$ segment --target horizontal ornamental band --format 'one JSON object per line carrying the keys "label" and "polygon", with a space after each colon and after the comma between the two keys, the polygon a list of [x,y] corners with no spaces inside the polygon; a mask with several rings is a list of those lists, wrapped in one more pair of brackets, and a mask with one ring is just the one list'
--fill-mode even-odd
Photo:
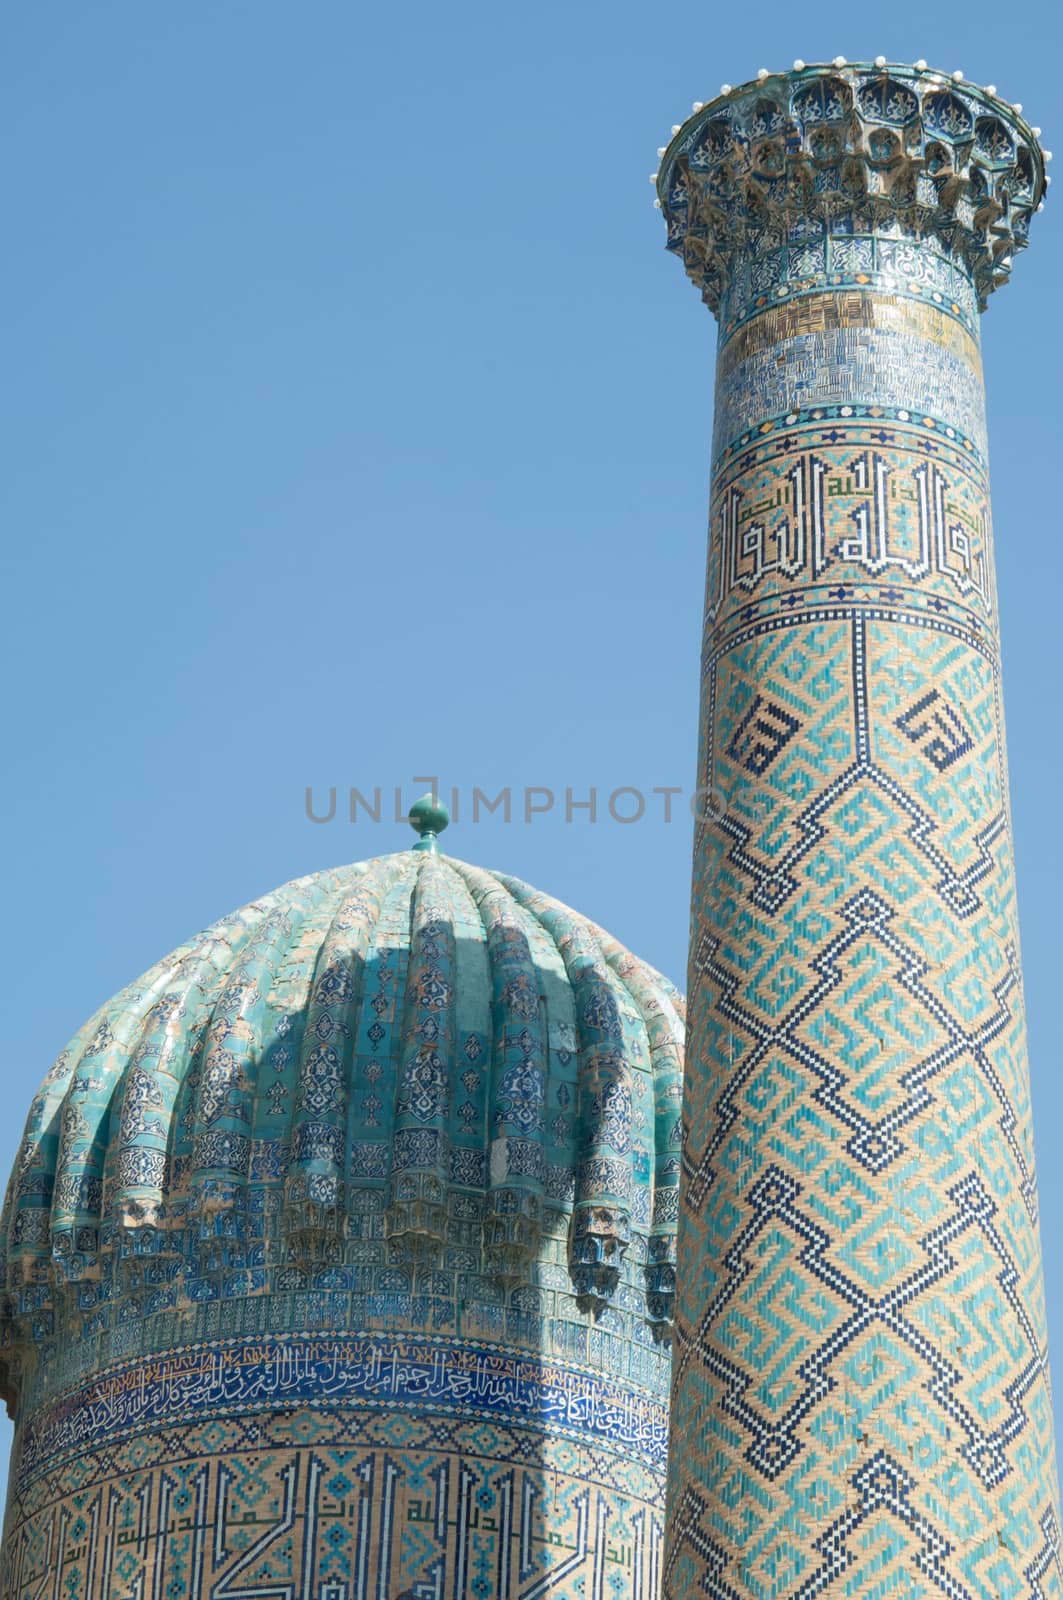
{"label": "horizontal ornamental band", "polygon": [[764,309],[721,344],[717,373],[718,382],[725,381],[738,364],[754,352],[787,339],[809,334],[842,330],[884,330],[913,335],[964,361],[982,381],[982,366],[979,339],[934,305],[897,295],[859,289],[817,292]]}
{"label": "horizontal ornamental band", "polygon": [[970,331],[978,330],[979,310],[974,289],[964,270],[934,252],[909,240],[833,234],[825,222],[817,238],[807,224],[800,228],[801,239],[758,258],[731,265],[735,278],[725,296],[719,319],[721,338],[726,338],[765,308],[816,293],[868,289],[935,306]]}
{"label": "horizontal ornamental band", "polygon": [[474,1345],[439,1337],[400,1336],[375,1333],[337,1337],[304,1335],[202,1345],[115,1369],[42,1409],[27,1422],[21,1443],[19,1474],[25,1480],[64,1457],[124,1435],[166,1425],[249,1409],[354,1406],[503,1418],[506,1422],[606,1444],[657,1466],[665,1461],[666,1409],[661,1401],[583,1370],[552,1363],[498,1346]]}
{"label": "horizontal ornamental band", "polygon": [[[985,462],[972,439],[938,417],[904,407],[866,404],[800,407],[766,419],[734,439],[714,456],[713,469],[715,475],[729,467],[740,457],[774,437],[775,454],[789,453],[791,431],[798,426],[818,426],[824,443],[837,442],[832,436],[839,430],[864,423],[881,435],[893,425],[909,426],[916,431],[924,430],[924,440],[938,439],[945,443],[958,445],[969,459],[972,472],[985,470]],[[927,443],[912,439],[913,447],[927,453]],[[875,442],[886,442],[881,437]]]}
{"label": "horizontal ornamental band", "polygon": [[770,597],[796,608],[806,599],[809,586],[874,583],[889,591],[887,600],[918,604],[920,595],[939,613],[956,606],[970,627],[989,628],[994,615],[988,499],[985,481],[954,442],[923,433],[864,423],[796,428],[783,442],[774,434],[718,475],[713,491],[712,538],[707,575],[706,624],[716,628],[731,620],[752,621],[751,604]]}
{"label": "horizontal ornamental band", "polygon": [[957,324],[935,310],[891,297],[860,293],[816,296],[763,312],[721,349],[718,359],[714,455],[718,456],[738,437],[780,413],[826,406],[892,409],[935,416],[973,443],[980,455],[986,454],[985,405],[978,343]]}

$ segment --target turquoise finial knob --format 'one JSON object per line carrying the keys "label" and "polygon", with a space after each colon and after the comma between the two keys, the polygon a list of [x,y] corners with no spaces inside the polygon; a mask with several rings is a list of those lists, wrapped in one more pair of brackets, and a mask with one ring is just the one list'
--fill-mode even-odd
{"label": "turquoise finial knob", "polygon": [[415,850],[437,852],[437,837],[449,826],[450,818],[448,810],[439,800],[430,793],[426,793],[412,805],[408,813],[408,820],[419,836],[417,843],[411,848]]}

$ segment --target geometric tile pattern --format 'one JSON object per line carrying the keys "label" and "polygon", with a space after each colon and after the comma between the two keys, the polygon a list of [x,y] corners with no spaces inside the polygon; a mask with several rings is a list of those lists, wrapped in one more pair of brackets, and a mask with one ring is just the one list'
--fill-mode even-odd
{"label": "geometric tile pattern", "polygon": [[606,1600],[655,1600],[659,1573],[678,1190],[683,1002],[672,986],[587,920],[521,882],[415,849],[296,881],[205,930],[104,1007],[56,1061],[32,1107],[0,1223],[0,1372],[18,1419],[4,1550],[3,1599],[171,1596],[403,1600],[588,1593]]}
{"label": "geometric tile pattern", "polygon": [[665,1453],[665,1405],[662,1399],[637,1392],[607,1376],[541,1359],[531,1353],[420,1333],[263,1336],[252,1341],[221,1340],[168,1353],[149,1364],[135,1362],[98,1375],[81,1389],[64,1392],[24,1420],[15,1467],[18,1486],[60,1461],[145,1430],[238,1412],[266,1397],[276,1406],[334,1407],[340,1402],[358,1409],[417,1414],[421,1409],[529,1424],[579,1443],[593,1441],[660,1467]]}
{"label": "geometric tile pattern", "polygon": [[[862,233],[896,243],[905,215],[873,201],[875,137],[894,193],[906,170],[888,117],[897,118],[909,151],[951,118],[956,140],[968,100],[949,112],[933,87],[868,69],[814,69],[736,91],[680,135],[661,172],[671,231],[722,322],[703,663],[699,787],[714,801],[699,821],[695,857],[664,1595],[670,1600],[913,1595],[965,1600],[1063,1596],[1063,1578],[1001,701],[978,338],[956,312],[866,274],[860,286],[807,259],[801,294],[727,323],[762,250],[786,204],[792,241],[803,216],[838,246]],[[981,144],[954,154],[1015,177],[992,188],[1003,226],[1025,228],[1020,202],[1037,187],[1033,167],[1016,170],[1016,116],[977,91],[971,102]],[[905,242],[911,259],[943,249],[981,300],[994,270],[966,216],[925,218]],[[860,404],[838,403],[846,382],[827,343],[849,329],[860,348]],[[763,174],[764,205],[736,180],[746,161]],[[874,333],[907,322],[907,349]],[[942,176],[932,203],[956,206],[956,192]]]}
{"label": "geometric tile pattern", "polygon": [[43,1474],[14,1497],[0,1564],[0,1592],[9,1597],[68,1595],[84,1600],[388,1600],[558,1600],[574,1594],[597,1600],[659,1593],[662,1534],[660,1475],[637,1460],[544,1437],[534,1428],[467,1423],[422,1411],[402,1420],[334,1407],[321,1410],[257,1411],[165,1429],[92,1451],[76,1463]]}

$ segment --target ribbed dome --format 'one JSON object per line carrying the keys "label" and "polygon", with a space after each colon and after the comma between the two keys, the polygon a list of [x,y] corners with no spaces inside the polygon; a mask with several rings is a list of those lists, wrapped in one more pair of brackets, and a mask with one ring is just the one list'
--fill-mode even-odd
{"label": "ribbed dome", "polygon": [[[3,1213],[4,1352],[14,1388],[29,1347],[44,1360],[72,1339],[94,1346],[77,1364],[97,1367],[131,1349],[130,1329],[159,1314],[173,1319],[215,1300],[291,1293],[302,1324],[338,1317],[326,1290],[347,1291],[345,1316],[365,1325],[449,1326],[497,1310],[497,1331],[512,1337],[511,1316],[536,1315],[536,1283],[558,1284],[543,1244],[545,1219],[561,1217],[572,1315],[608,1326],[610,1309],[660,1340],[670,1325],[674,1272],[683,1004],[674,987],[590,922],[516,879],[415,849],[296,880],[208,928],[106,1004],[57,1058],[33,1104]],[[359,1261],[381,1263],[390,1271],[359,1297]],[[161,1343],[137,1334],[142,1350]]]}

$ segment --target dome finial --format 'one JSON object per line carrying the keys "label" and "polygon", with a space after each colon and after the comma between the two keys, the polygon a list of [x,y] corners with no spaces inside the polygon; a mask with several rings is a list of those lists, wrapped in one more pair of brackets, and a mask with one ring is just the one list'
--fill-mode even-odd
{"label": "dome finial", "polygon": [[449,826],[450,816],[446,807],[432,792],[428,792],[413,804],[408,813],[408,820],[420,837],[412,849],[435,853],[437,849],[437,837]]}

